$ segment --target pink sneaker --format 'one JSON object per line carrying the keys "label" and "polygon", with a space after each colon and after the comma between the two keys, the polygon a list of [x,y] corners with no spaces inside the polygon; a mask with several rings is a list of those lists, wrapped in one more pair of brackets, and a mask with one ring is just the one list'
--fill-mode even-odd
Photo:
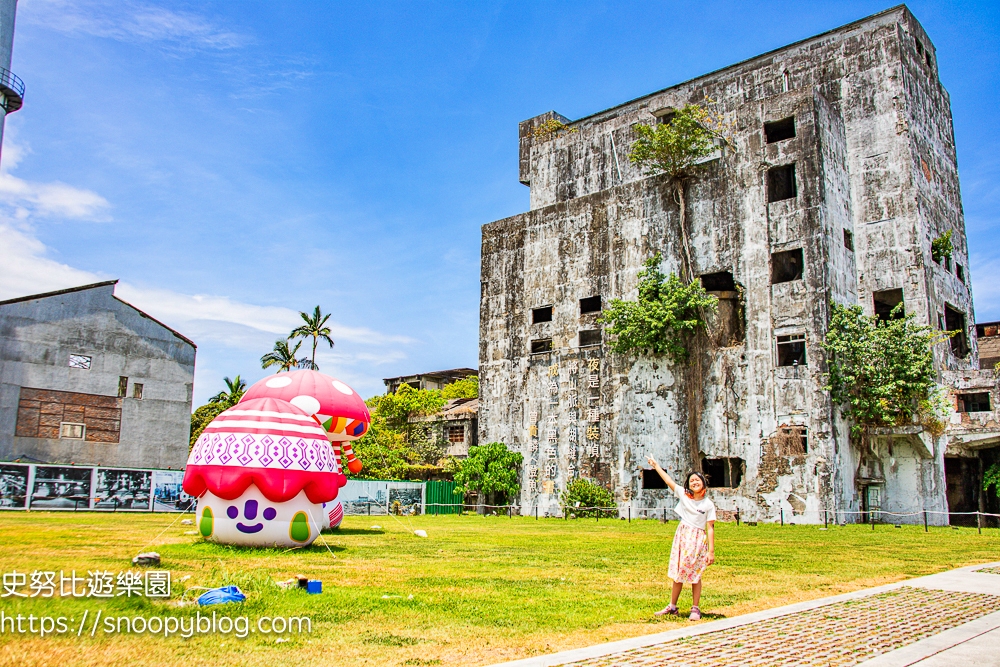
{"label": "pink sneaker", "polygon": [[654,616],[659,617],[670,615],[678,615],[679,611],[676,605],[672,604],[661,610],[654,613]]}
{"label": "pink sneaker", "polygon": [[696,621],[701,620],[701,612],[699,606],[692,606],[691,611],[689,616],[689,620]]}

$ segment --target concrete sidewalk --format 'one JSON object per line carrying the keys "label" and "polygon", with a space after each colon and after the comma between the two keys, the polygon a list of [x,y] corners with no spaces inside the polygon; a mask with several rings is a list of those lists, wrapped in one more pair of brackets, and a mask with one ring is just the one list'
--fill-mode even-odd
{"label": "concrete sidewalk", "polygon": [[962,663],[987,667],[1000,667],[1000,563],[968,567],[839,596],[830,597],[646,636],[505,663],[504,667],[647,667],[695,662],[700,665],[726,667],[797,665],[900,667],[915,665],[933,667]]}

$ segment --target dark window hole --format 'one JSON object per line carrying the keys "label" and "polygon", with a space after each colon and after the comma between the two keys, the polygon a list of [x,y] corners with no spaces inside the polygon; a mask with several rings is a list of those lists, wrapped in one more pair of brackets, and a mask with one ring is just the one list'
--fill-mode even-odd
{"label": "dark window hole", "polygon": [[991,406],[990,395],[987,391],[980,393],[967,393],[958,395],[958,412],[988,412],[992,410]]}
{"label": "dark window hole", "polygon": [[708,480],[710,487],[736,488],[740,485],[742,478],[744,463],[741,458],[733,457],[726,457],[722,458],[702,458],[702,469]]}
{"label": "dark window hole", "polygon": [[602,299],[600,295],[598,295],[580,299],[580,313],[582,314],[596,312],[600,312],[602,309]]}
{"label": "dark window hole", "polygon": [[966,325],[966,319],[964,313],[945,303],[945,330],[949,332],[956,332],[950,339],[951,348],[954,354],[959,357],[964,357],[969,354],[970,350],[967,338]]}
{"label": "dark window hole", "polygon": [[764,123],[764,129],[765,137],[768,144],[796,137],[794,117],[789,117],[784,119],[772,122]]}
{"label": "dark window hole", "polygon": [[707,291],[735,291],[736,287],[733,275],[728,271],[700,275],[702,287]]}
{"label": "dark window hole", "polygon": [[852,251],[854,250],[853,238],[853,234],[849,230],[845,229],[843,231],[843,238],[844,246],[847,250]]}
{"label": "dark window hole", "polygon": [[596,345],[600,345],[602,341],[602,333],[601,329],[595,329],[591,330],[583,330],[579,331],[579,347]]}
{"label": "dark window hole", "polygon": [[768,201],[770,203],[788,199],[795,198],[797,194],[795,171],[795,163],[787,165],[775,167],[768,170],[767,175]]}
{"label": "dark window hole", "polygon": [[538,339],[531,341],[531,353],[533,354],[549,352],[553,349],[552,340],[550,339]]}
{"label": "dark window hole", "polygon": [[778,366],[802,366],[806,365],[806,357],[805,338],[804,334],[793,334],[791,335],[781,335],[777,336]]}
{"label": "dark window hole", "polygon": [[553,306],[545,306],[543,307],[532,309],[532,323],[548,322],[552,321],[553,310]]}
{"label": "dark window hole", "polygon": [[873,301],[874,313],[880,320],[885,321],[892,319],[899,319],[905,317],[905,309],[901,308],[893,313],[897,305],[903,303],[903,293],[902,289],[891,289],[889,290],[877,291],[873,292]]}
{"label": "dark window hole", "polygon": [[771,283],[775,284],[803,279],[803,268],[804,262],[803,249],[799,248],[797,249],[773,253],[771,257]]}

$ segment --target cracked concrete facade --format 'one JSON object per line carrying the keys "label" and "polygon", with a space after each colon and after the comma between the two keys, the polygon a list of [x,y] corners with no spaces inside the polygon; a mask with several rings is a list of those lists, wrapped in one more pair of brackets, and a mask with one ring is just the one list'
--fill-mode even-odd
{"label": "cracked concrete facade", "polygon": [[[848,427],[822,388],[823,350],[830,301],[861,305],[871,315],[876,291],[901,290],[906,312],[933,326],[964,316],[966,351],[937,347],[934,364],[942,371],[978,373],[972,297],[949,97],[938,79],[934,46],[909,10],[902,6],[573,122],[553,111],[520,123],[520,181],[531,188],[529,211],[482,227],[480,354],[480,442],[502,441],[525,455],[521,506],[559,515],[558,493],[576,475],[594,479],[612,489],[621,507],[673,507],[668,491],[643,483],[646,455],[654,455],[671,474],[681,476],[703,457],[714,472],[712,495],[720,510],[738,511],[749,520],[823,521],[824,511],[862,512],[869,502],[891,512],[947,511],[944,461],[949,435],[933,436],[914,425],[886,435],[875,460],[862,460],[848,438]],[[614,355],[603,341],[596,312],[582,307],[580,299],[635,299],[642,262],[660,252],[663,272],[681,272],[684,253],[678,209],[664,176],[649,177],[627,160],[636,123],[654,123],[665,111],[708,99],[732,126],[731,145],[718,151],[688,187],[687,233],[695,275],[730,273],[734,286],[713,291],[722,299],[712,341],[694,351],[698,361],[682,368],[658,357]],[[802,251],[801,278],[772,284],[773,253]],[[794,165],[794,196],[769,203],[769,169]],[[951,229],[955,252],[948,263],[933,262],[930,241]],[[794,118],[794,137],[767,143],[764,124]],[[783,345],[804,341],[804,360],[780,366]],[[551,118],[567,125],[568,131],[540,134],[536,129]],[[740,289],[746,322],[738,322]],[[948,516],[934,514],[930,521],[945,524]]]}

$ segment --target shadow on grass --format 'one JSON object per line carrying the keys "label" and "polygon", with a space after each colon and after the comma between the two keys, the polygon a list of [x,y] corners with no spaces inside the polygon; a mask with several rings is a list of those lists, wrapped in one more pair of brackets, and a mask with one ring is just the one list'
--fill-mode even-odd
{"label": "shadow on grass", "polygon": [[385,534],[385,529],[380,529],[376,530],[370,529],[348,528],[341,527],[336,529],[329,529],[322,531],[322,535],[380,535]]}

